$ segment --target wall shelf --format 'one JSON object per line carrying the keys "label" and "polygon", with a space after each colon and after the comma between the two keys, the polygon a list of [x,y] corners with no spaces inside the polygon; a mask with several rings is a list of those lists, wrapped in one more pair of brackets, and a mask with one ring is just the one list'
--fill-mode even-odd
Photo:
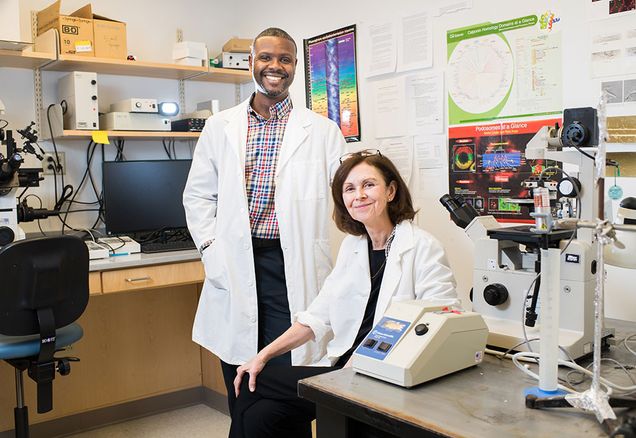
{"label": "wall shelf", "polygon": [[207,68],[203,67],[183,66],[179,65],[137,61],[119,60],[104,58],[89,57],[74,55],[59,55],[57,59],[43,68],[44,70],[63,71],[89,71],[101,74],[135,76],[170,79],[187,79],[207,72]]}
{"label": "wall shelf", "polygon": [[249,71],[220,68],[212,68],[139,61],[118,60],[106,58],[99,58],[74,55],[59,55],[57,59],[42,68],[46,70],[59,71],[93,71],[99,74],[120,75],[182,80],[189,80],[238,84],[251,82],[251,75]]}
{"label": "wall shelf", "polygon": [[[181,132],[159,131],[106,131],[109,138],[132,139],[180,139],[185,140],[196,139],[200,136],[200,132]],[[92,131],[76,130],[64,130],[62,135],[58,138],[71,139],[89,139],[92,135]]]}
{"label": "wall shelf", "polygon": [[217,68],[211,67],[206,74],[192,78],[196,81],[215,82],[241,84],[250,83],[252,80],[251,72],[247,70],[240,70],[224,68]]}
{"label": "wall shelf", "polygon": [[606,153],[631,153],[636,152],[636,143],[606,143]]}
{"label": "wall shelf", "polygon": [[237,84],[249,83],[252,79],[250,71],[222,68],[213,68],[140,61],[119,60],[107,58],[99,58],[74,55],[56,55],[52,53],[23,51],[0,50],[0,67],[35,69],[39,68],[50,71],[93,71],[99,74],[134,76],[179,80],[190,80],[206,82]]}
{"label": "wall shelf", "polygon": [[54,54],[49,53],[25,51],[0,50],[0,67],[35,69],[39,68],[55,60],[56,58]]}

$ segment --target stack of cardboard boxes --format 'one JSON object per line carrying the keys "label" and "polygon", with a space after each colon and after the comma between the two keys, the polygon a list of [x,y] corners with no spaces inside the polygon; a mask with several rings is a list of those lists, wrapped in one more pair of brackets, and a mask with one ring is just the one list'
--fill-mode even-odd
{"label": "stack of cardboard boxes", "polygon": [[[106,58],[112,58],[124,60],[127,58],[126,24],[122,22],[98,15],[93,14],[91,3],[68,15],[60,15],[60,8],[61,0],[59,0],[37,13],[37,32],[38,36],[55,28],[59,34],[59,40],[60,54],[68,54]],[[36,39],[36,51],[38,43]]]}

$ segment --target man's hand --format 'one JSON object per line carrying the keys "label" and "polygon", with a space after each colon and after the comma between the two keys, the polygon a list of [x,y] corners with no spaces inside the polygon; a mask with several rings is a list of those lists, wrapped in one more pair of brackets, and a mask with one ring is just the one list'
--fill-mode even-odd
{"label": "man's hand", "polygon": [[245,373],[249,373],[249,379],[248,386],[250,391],[254,393],[256,386],[256,377],[262,370],[266,366],[267,361],[263,359],[258,355],[257,355],[249,361],[243,365],[239,366],[237,370],[237,375],[234,381],[234,386],[236,397],[238,397],[240,392],[240,388],[243,377]]}

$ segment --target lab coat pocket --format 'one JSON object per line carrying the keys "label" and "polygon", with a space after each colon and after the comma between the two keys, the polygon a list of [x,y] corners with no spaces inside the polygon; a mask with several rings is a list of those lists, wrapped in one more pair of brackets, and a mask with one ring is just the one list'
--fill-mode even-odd
{"label": "lab coat pocket", "polygon": [[329,185],[325,178],[326,173],[321,168],[321,163],[314,161],[301,161],[292,163],[292,169],[294,188],[294,197],[298,200],[311,200],[324,199]]}
{"label": "lab coat pocket", "polygon": [[206,281],[210,283],[216,289],[228,290],[228,289],[226,268],[219,247],[214,243],[204,251],[202,255],[202,261],[204,266]]}

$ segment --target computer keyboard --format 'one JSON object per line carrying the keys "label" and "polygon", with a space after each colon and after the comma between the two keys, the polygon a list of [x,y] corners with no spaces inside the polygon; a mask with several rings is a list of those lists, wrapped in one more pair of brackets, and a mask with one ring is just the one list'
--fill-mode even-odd
{"label": "computer keyboard", "polygon": [[174,251],[196,249],[195,243],[191,240],[170,240],[172,241],[160,242],[147,242],[141,244],[141,253],[152,253]]}

